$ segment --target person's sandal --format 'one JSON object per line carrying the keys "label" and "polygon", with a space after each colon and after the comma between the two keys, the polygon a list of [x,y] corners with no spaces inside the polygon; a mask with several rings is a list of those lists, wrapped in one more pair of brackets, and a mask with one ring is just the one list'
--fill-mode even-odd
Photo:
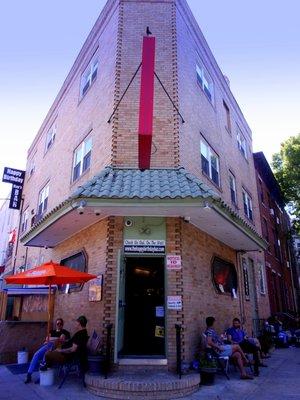
{"label": "person's sandal", "polygon": [[242,375],[241,378],[243,380],[253,380],[254,379],[253,376],[247,375]]}

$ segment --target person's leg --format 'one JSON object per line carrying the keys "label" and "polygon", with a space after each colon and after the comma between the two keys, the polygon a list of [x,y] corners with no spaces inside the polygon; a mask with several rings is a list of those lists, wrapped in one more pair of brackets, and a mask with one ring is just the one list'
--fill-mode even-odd
{"label": "person's leg", "polygon": [[236,352],[234,352],[231,357],[236,364],[240,372],[241,378],[242,379],[252,379],[252,377],[247,374],[244,367],[244,361],[242,357],[240,352],[238,351]]}
{"label": "person's leg", "polygon": [[232,346],[232,353],[240,353],[241,357],[243,361],[243,362],[248,363],[248,360],[240,346],[236,344],[235,344],[233,345]]}
{"label": "person's leg", "polygon": [[50,351],[45,354],[46,367],[45,370],[48,367],[50,367],[55,364],[62,364],[66,363],[67,359],[67,358],[66,354],[61,353],[57,351]]}
{"label": "person's leg", "polygon": [[42,359],[47,351],[52,348],[52,343],[47,343],[45,344],[35,352],[29,366],[25,383],[30,383],[32,374],[37,367],[38,367],[39,363]]}
{"label": "person's leg", "polygon": [[255,376],[258,376],[259,374],[259,366],[260,362],[259,357],[259,350],[257,346],[256,348],[256,345],[252,343],[247,340],[244,340],[244,341],[240,343],[240,346],[245,353],[248,353],[253,355],[254,365],[254,372]]}

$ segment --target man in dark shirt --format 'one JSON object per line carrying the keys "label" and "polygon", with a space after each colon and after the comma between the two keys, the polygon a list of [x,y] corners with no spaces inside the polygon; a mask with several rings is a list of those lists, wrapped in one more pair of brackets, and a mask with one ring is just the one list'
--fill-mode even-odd
{"label": "man in dark shirt", "polygon": [[80,361],[83,367],[86,356],[87,349],[86,348],[88,340],[88,336],[86,328],[87,322],[86,317],[82,315],[76,320],[78,324],[76,333],[72,337],[69,341],[65,343],[62,347],[50,352],[46,353],[45,358],[47,364],[39,369],[43,371],[49,367],[55,364],[64,364],[72,360],[76,356]]}
{"label": "man in dark shirt", "polygon": [[49,351],[53,350],[58,343],[62,343],[66,340],[70,340],[70,334],[67,330],[63,329],[64,322],[62,318],[57,318],[56,325],[55,329],[51,330],[45,340],[44,344],[34,354],[32,359],[28,370],[26,379],[24,383],[30,383],[32,380],[32,374],[42,360],[45,362],[45,354]]}

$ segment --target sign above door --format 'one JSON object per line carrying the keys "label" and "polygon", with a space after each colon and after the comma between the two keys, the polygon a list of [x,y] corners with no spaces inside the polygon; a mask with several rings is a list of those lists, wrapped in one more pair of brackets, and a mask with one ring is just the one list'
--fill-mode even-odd
{"label": "sign above door", "polygon": [[165,240],[135,239],[125,239],[124,242],[124,253],[133,253],[154,254],[164,254],[165,252]]}

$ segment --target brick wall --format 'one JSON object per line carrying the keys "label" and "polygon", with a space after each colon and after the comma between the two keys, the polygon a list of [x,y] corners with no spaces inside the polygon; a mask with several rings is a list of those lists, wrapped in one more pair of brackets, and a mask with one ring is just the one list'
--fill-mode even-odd
{"label": "brick wall", "polygon": [[[84,249],[88,258],[88,267],[87,272],[97,275],[106,273],[106,253],[108,220],[103,220],[84,230],[56,247],[53,251],[52,256],[54,260],[59,261],[64,258],[68,257]],[[65,320],[65,328],[69,330],[73,333],[75,328],[75,319],[80,315],[84,314],[88,320],[88,331],[91,333],[94,328],[100,334],[101,334],[104,315],[104,300],[108,295],[103,293],[103,300],[99,302],[89,302],[88,297],[88,283],[86,283],[81,292],[74,292],[67,294],[56,294],[55,299],[54,314],[54,318],[61,317]]]}

